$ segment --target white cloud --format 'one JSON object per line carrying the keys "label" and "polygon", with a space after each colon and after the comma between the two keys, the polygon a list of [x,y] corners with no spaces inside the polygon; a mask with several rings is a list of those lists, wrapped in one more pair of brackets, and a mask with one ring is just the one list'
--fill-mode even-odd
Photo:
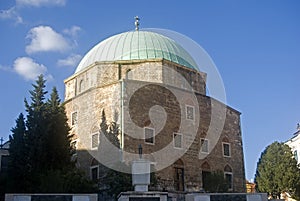
{"label": "white cloud", "polygon": [[60,66],[70,66],[72,67],[77,65],[82,57],[81,55],[75,54],[71,54],[70,56],[64,59],[62,59],[58,60],[57,65]]}
{"label": "white cloud", "polygon": [[[15,72],[21,76],[26,80],[35,80],[40,74],[44,74],[44,76],[47,72],[47,68],[42,64],[39,64],[35,62],[32,58],[26,57],[19,57],[14,61],[13,68]],[[49,77],[53,77],[50,75],[46,76]]]}
{"label": "white cloud", "polygon": [[66,0],[16,0],[16,4],[18,5],[25,6],[32,6],[36,7],[47,6],[64,6],[66,4]]}
{"label": "white cloud", "polygon": [[72,37],[77,37],[78,32],[82,30],[81,29],[79,26],[73,26],[69,29],[64,29],[63,32],[64,33],[71,36]]}
{"label": "white cloud", "polygon": [[27,36],[31,41],[30,44],[26,46],[26,52],[29,54],[37,52],[54,51],[60,51],[62,52],[67,50],[71,47],[70,46],[65,38],[60,34],[54,31],[51,27],[47,26],[40,26],[32,28],[28,33]]}
{"label": "white cloud", "polygon": [[23,23],[23,19],[22,18],[19,14],[16,9],[16,7],[11,7],[10,9],[6,10],[0,10],[0,19],[7,20],[5,19],[10,19],[14,20],[17,24]]}

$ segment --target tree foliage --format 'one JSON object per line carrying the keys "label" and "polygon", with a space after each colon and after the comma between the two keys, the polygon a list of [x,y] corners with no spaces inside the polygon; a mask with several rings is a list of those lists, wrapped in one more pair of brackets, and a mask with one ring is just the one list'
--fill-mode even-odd
{"label": "tree foliage", "polygon": [[106,137],[116,148],[120,148],[120,143],[119,136],[120,132],[119,127],[116,123],[117,122],[112,122],[108,125],[106,118],[105,112],[103,109],[102,113],[100,127],[100,133]]}
{"label": "tree foliage", "polygon": [[257,190],[260,192],[266,192],[274,198],[278,198],[281,192],[287,192],[296,198],[296,190],[300,183],[300,172],[297,166],[297,162],[294,158],[292,153],[290,147],[283,143],[275,142],[270,145],[263,151],[259,160],[257,166],[255,177],[255,182],[257,186]]}
{"label": "tree foliage", "polygon": [[[117,159],[114,160],[114,164],[111,165],[116,167],[112,169],[103,165],[100,165],[100,175],[99,184],[101,191],[115,198],[120,194],[118,193],[125,191],[132,190],[131,175],[126,173],[120,172],[113,169],[121,169],[125,172],[130,172],[130,167],[126,164],[120,161],[116,155]],[[105,138],[101,138],[107,143],[109,142],[113,145],[118,149],[120,149],[120,144],[119,135],[120,133],[118,125],[114,121],[108,124],[106,118],[105,112],[103,109],[102,113],[100,127],[100,133]],[[110,150],[110,155],[112,155],[111,153],[116,151],[111,149],[111,147],[105,147],[109,150],[102,150],[106,152]],[[120,154],[119,150],[116,154]]]}
{"label": "tree foliage", "polygon": [[114,165],[119,167],[120,169],[120,167],[125,171],[121,172],[115,170],[107,167],[102,167],[102,177],[100,180],[100,186],[102,187],[101,191],[106,193],[116,199],[118,195],[122,192],[131,191],[133,190],[132,183],[132,178],[131,174],[125,173],[124,172],[131,172],[130,171],[130,167],[126,164],[122,162],[119,162]]}
{"label": "tree foliage", "polygon": [[72,136],[69,133],[70,129],[67,123],[67,119],[64,106],[61,102],[56,88],[54,87],[48,100],[44,96],[48,93],[45,89],[45,81],[42,74],[33,85],[33,90],[29,91],[32,99],[29,103],[25,98],[25,106],[27,114],[26,119],[21,113],[16,121],[16,126],[11,130],[9,154],[10,152],[8,172],[10,178],[8,185],[10,192],[74,192],[74,189],[80,190],[77,192],[86,192],[92,190],[92,184],[84,178],[83,174],[76,169],[75,163],[71,161],[72,149],[70,144]]}
{"label": "tree foliage", "polygon": [[205,191],[211,193],[221,193],[228,192],[229,185],[224,177],[224,173],[221,171],[216,171],[207,175],[207,176],[205,180]]}

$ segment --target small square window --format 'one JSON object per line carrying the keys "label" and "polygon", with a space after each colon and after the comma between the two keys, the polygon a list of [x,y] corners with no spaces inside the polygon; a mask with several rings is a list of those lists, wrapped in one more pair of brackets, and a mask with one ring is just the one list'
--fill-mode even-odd
{"label": "small square window", "polygon": [[73,112],[71,115],[71,125],[73,126],[77,125],[78,118],[77,113],[78,112]]}
{"label": "small square window", "polygon": [[201,139],[201,152],[204,153],[209,153],[209,148],[208,145],[209,147],[208,140],[208,139]]}
{"label": "small square window", "polygon": [[174,147],[177,148],[182,148],[182,134],[178,133],[174,133],[173,136]]}
{"label": "small square window", "polygon": [[93,133],[91,138],[92,142],[91,140],[92,149],[94,149],[98,148],[99,141],[99,137],[98,133],[94,133],[94,135]]}
{"label": "small square window", "polygon": [[145,127],[144,130],[145,138],[145,142],[147,143],[154,144],[154,139],[155,141],[154,136],[154,130],[153,128],[149,128]]}
{"label": "small square window", "polygon": [[194,111],[194,107],[189,105],[186,105],[186,119],[190,120],[194,120],[195,116]]}
{"label": "small square window", "polygon": [[228,143],[223,143],[223,156],[227,157],[231,157],[231,151],[230,144]]}

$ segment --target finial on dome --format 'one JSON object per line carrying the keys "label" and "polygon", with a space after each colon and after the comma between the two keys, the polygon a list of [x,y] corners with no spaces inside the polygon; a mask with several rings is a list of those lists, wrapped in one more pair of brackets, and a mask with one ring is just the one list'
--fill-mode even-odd
{"label": "finial on dome", "polygon": [[138,31],[139,29],[139,22],[140,18],[137,16],[135,16],[135,30]]}

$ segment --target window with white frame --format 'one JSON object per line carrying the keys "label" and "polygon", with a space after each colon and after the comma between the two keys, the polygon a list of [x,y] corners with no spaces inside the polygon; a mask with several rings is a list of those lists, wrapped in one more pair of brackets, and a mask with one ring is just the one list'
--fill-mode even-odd
{"label": "window with white frame", "polygon": [[183,141],[182,143],[183,140],[183,137],[181,133],[173,133],[173,144],[175,148],[182,148]]}
{"label": "window with white frame", "polygon": [[190,120],[194,120],[195,119],[195,115],[194,106],[186,105],[186,119]]}
{"label": "window with white frame", "polygon": [[231,148],[230,143],[226,143],[224,142],[222,143],[223,147],[223,156],[226,157],[231,157]]}
{"label": "window with white frame", "polygon": [[71,125],[73,126],[77,125],[78,119],[78,115],[77,111],[76,111],[72,113],[71,116]]}
{"label": "window with white frame", "polygon": [[204,153],[209,153],[209,144],[208,139],[201,138],[200,140],[201,142],[200,141],[201,145],[201,152]]}
{"label": "window with white frame", "polygon": [[297,150],[294,150],[293,154],[296,161],[298,162],[298,155]]}
{"label": "window with white frame", "polygon": [[91,148],[93,149],[97,149],[98,148],[99,140],[99,134],[97,133],[93,133],[91,136]]}
{"label": "window with white frame", "polygon": [[154,133],[155,135],[155,130],[153,128],[145,127],[144,130],[145,138],[145,142],[150,144],[154,144],[155,142]]}

